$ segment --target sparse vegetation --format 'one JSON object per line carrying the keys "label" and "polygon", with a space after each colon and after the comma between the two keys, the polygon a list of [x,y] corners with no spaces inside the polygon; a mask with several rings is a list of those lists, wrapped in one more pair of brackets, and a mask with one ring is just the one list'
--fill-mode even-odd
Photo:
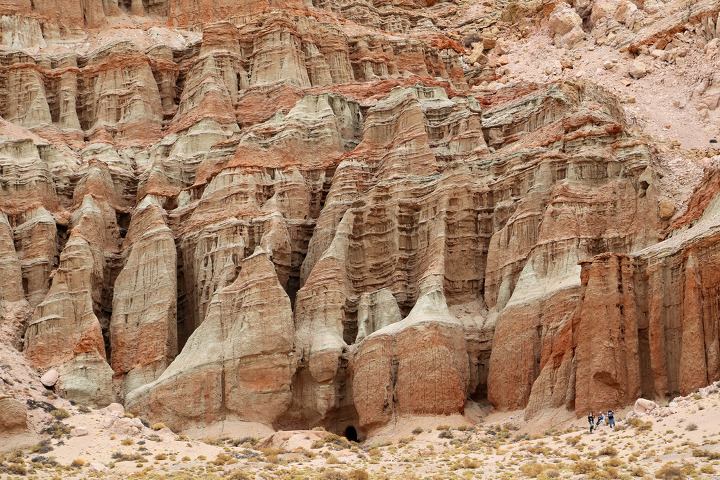
{"label": "sparse vegetation", "polygon": [[50,414],[58,420],[62,420],[70,417],[71,415],[67,410],[63,408],[58,408],[60,409],[55,409],[50,412]]}
{"label": "sparse vegetation", "polygon": [[686,474],[683,468],[677,464],[667,463],[660,468],[655,474],[655,478],[663,480],[683,480],[686,478]]}

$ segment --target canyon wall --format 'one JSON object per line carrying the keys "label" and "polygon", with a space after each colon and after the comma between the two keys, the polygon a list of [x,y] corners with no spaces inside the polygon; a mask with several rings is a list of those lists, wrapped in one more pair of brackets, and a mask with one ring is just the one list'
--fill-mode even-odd
{"label": "canyon wall", "polygon": [[[716,311],[716,173],[710,172],[681,218],[668,206],[653,145],[630,130],[618,98],[582,80],[543,84],[517,83],[493,92],[470,87],[496,77],[497,63],[465,64],[465,48],[439,20],[446,5],[408,2],[398,5],[285,2],[188,2],[173,1],[65,4],[8,2],[1,4],[4,49],[0,51],[0,266],[6,280],[0,295],[1,325],[38,370],[58,369],[57,391],[75,401],[99,406],[120,400],[135,415],[179,429],[233,420],[257,421],[279,428],[325,427],[341,433],[352,426],[363,436],[403,415],[456,414],[472,401],[503,410],[525,408],[529,417],[550,407],[577,411],[622,406],[640,395],[655,397],[688,392],[720,378],[720,347]],[[69,42],[90,32],[74,50],[48,47],[59,39]]]}

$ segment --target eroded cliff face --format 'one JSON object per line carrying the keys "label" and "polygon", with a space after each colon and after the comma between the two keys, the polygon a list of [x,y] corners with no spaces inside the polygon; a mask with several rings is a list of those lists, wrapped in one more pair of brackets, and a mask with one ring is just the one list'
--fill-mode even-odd
{"label": "eroded cliff face", "polygon": [[[19,33],[4,44],[24,50],[0,50],[0,256],[2,325],[36,368],[59,370],[58,390],[72,400],[100,406],[119,399],[133,414],[180,429],[230,420],[258,421],[283,429],[323,425],[339,433],[352,426],[363,435],[402,415],[461,413],[469,401],[535,414],[546,408],[588,409],[626,404],[639,395],[685,393],[720,378],[720,350],[714,306],[715,276],[713,177],[708,177],[684,217],[670,221],[652,146],[629,130],[617,98],[585,81],[514,85],[492,94],[468,88],[482,79],[494,79],[494,64],[463,65],[464,47],[445,35],[457,14],[452,5],[343,3],[132,2],[68,5],[4,3],[3,27]],[[51,42],[127,18],[195,29],[195,33],[147,23],[144,33],[110,42],[96,31],[101,47],[58,53]]]}

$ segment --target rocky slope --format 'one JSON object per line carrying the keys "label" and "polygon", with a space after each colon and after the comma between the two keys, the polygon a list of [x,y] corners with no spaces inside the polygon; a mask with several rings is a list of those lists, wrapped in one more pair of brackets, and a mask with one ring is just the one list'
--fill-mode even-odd
{"label": "rocky slope", "polygon": [[[0,272],[0,325],[6,345],[24,354],[35,374],[58,373],[48,386],[71,401],[101,407],[117,401],[136,416],[178,430],[253,421],[279,429],[322,427],[362,438],[403,416],[456,414],[479,403],[500,410],[524,409],[528,419],[554,407],[574,411],[623,406],[642,396],[657,398],[687,394],[720,378],[716,262],[718,172],[710,159],[717,151],[685,153],[642,132],[624,94],[612,92],[700,57],[708,65],[680,89],[710,136],[718,110],[719,14],[715,1],[681,5],[602,0],[582,3],[422,2],[84,2],[73,4],[10,1],[0,4]],[[538,38],[562,60],[559,70],[535,71],[525,80],[507,53],[528,50]],[[591,64],[596,46],[624,55],[624,66],[610,65],[618,84],[597,86],[568,57]],[[667,160],[674,153],[686,156],[685,164]],[[23,396],[3,383],[0,390]]]}

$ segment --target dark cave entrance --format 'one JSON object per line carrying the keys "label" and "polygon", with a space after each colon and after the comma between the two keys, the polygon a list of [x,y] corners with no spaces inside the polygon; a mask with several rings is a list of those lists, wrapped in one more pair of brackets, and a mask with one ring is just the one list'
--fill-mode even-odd
{"label": "dark cave entrance", "polygon": [[345,438],[349,441],[357,442],[358,440],[358,436],[357,431],[354,426],[350,425],[344,430],[344,434]]}

